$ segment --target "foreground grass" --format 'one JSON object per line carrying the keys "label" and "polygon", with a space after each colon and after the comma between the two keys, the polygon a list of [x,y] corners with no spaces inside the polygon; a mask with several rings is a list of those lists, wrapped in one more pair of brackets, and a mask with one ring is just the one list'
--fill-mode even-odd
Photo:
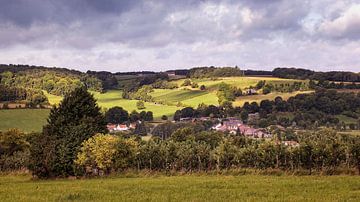
{"label": "foreground grass", "polygon": [[111,178],[76,180],[58,180],[36,181],[31,180],[30,176],[0,176],[0,201],[68,201],[72,200],[79,201],[261,201],[360,201],[360,177],[356,176],[264,176],[254,175],[232,176],[189,176],[122,178]]}

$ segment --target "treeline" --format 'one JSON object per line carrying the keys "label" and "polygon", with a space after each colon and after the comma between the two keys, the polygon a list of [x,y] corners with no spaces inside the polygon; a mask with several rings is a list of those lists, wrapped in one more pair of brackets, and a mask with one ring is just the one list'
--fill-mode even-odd
{"label": "treeline", "polygon": [[[71,152],[77,151],[73,155],[74,160],[66,164],[62,158],[57,162],[53,161],[65,150],[54,153],[42,153],[40,157],[33,154],[40,152],[37,145],[42,144],[39,140],[39,134],[26,135],[16,130],[11,130],[0,134],[0,171],[7,171],[30,168],[37,177],[58,177],[108,174],[130,170],[146,170],[172,172],[188,172],[217,171],[233,169],[275,169],[293,173],[310,174],[337,174],[341,173],[348,174],[360,173],[360,136],[341,135],[332,130],[324,129],[318,131],[298,133],[297,144],[287,145],[280,139],[268,141],[253,139],[238,135],[227,135],[217,132],[196,132],[192,129],[186,127],[175,130],[168,139],[152,138],[148,141],[144,141],[136,137],[125,138],[121,136],[102,134],[97,134],[84,139],[79,147],[72,143],[63,149],[72,148]],[[46,150],[50,147],[44,145]],[[61,139],[65,140],[66,136]]]}
{"label": "treeline", "polygon": [[128,123],[126,124],[132,123],[138,121],[153,121],[153,112],[149,111],[143,111],[139,112],[135,111],[135,110],[130,113],[121,107],[113,107],[111,108],[105,112],[105,119],[107,123],[117,124],[121,124]]}
{"label": "treeline", "polygon": [[323,80],[316,82],[312,80],[310,80],[309,84],[312,89],[320,88],[331,89],[360,89],[360,83],[353,82],[349,83],[339,82],[332,82],[324,80]]}
{"label": "treeline", "polygon": [[92,76],[93,76],[100,80],[102,82],[102,86],[103,90],[117,89],[119,86],[118,87],[118,82],[114,74],[110,72],[104,71],[90,71],[90,70],[85,73]]}
{"label": "treeline", "polygon": [[237,67],[216,67],[210,66],[212,67],[197,67],[190,69],[189,74],[188,72],[188,77],[193,78],[207,78],[222,77],[226,77],[243,76],[244,74],[244,72]]}
{"label": "treeline", "polygon": [[317,84],[314,84],[314,86],[310,86],[307,82],[298,81],[282,83],[278,84],[279,83],[269,83],[264,80],[261,80],[256,84],[255,89],[259,90],[262,89],[262,93],[264,94],[268,94],[272,92],[277,92],[288,93],[296,91],[303,91],[311,89],[315,89],[315,85]]}
{"label": "treeline", "polygon": [[30,68],[22,71],[6,71],[0,74],[0,84],[4,86],[11,87],[23,88],[25,89],[42,90],[46,91],[51,94],[56,95],[62,96],[78,87],[83,86],[87,87],[90,90],[97,91],[101,92],[103,90],[101,81],[94,77],[83,73],[80,73],[72,74],[72,71],[64,70],[58,71],[58,69],[50,69],[42,68],[38,69],[34,68]]}
{"label": "treeline", "polygon": [[[123,171],[129,169],[167,171],[176,171],[191,172],[230,169],[252,168],[255,169],[278,169],[293,172],[304,170],[311,174],[315,171],[318,173],[333,174],[342,169],[347,170],[354,173],[356,169],[360,172],[360,141],[359,137],[349,137],[337,135],[336,132],[329,130],[324,130],[313,132],[309,132],[299,135],[299,145],[293,146],[286,146],[280,142],[276,141],[261,141],[248,138],[241,136],[224,136],[223,134],[215,132],[206,132],[196,133],[188,128],[183,128],[175,131],[168,140],[162,140],[154,138],[147,142],[134,139],[125,139],[108,135],[99,134],[84,142],[75,162],[81,168],[83,173],[90,174],[97,174],[100,170],[107,174],[111,172]],[[95,148],[103,148],[103,150],[98,150]]]}
{"label": "treeline", "polygon": [[[344,124],[334,115],[342,115],[351,116],[357,118],[360,113],[360,93],[340,93],[335,90],[318,89],[314,93],[304,94],[299,94],[284,101],[281,97],[277,97],[273,100],[263,100],[259,103],[255,102],[247,102],[241,107],[233,107],[231,102],[224,102],[219,106],[200,104],[197,109],[191,107],[187,107],[176,111],[174,115],[174,120],[178,121],[182,118],[195,118],[204,117],[219,118],[236,116],[241,118],[247,123],[249,114],[253,114],[258,113],[258,119],[254,121],[253,119],[250,123],[259,127],[265,127],[278,124],[286,127],[291,126],[295,126],[301,128],[311,128],[321,126],[330,125],[340,129],[345,129]],[[360,129],[360,119],[358,126]]]}
{"label": "treeline", "polygon": [[[0,85],[0,102],[10,102],[25,101],[25,104],[29,107],[35,107],[39,105],[43,105],[48,104],[48,100],[47,98],[41,90],[31,89],[27,89],[23,88],[15,87]],[[5,108],[7,107],[2,107]]]}
{"label": "treeline", "polygon": [[298,68],[275,68],[272,73],[273,76],[276,77],[294,79],[308,79],[321,81],[325,81],[325,80],[329,81],[350,82],[360,82],[360,75],[359,73],[349,72],[338,71],[322,72],[317,72],[310,70]]}

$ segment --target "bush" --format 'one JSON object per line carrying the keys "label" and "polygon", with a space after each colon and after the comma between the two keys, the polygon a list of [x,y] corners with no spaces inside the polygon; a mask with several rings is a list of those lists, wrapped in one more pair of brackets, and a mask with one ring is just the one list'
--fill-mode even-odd
{"label": "bush", "polygon": [[190,79],[185,79],[182,85],[183,86],[191,86],[192,83]]}
{"label": "bush", "polygon": [[114,159],[116,151],[116,146],[119,140],[119,137],[110,135],[98,134],[94,136],[83,142],[80,151],[77,155],[75,162],[75,164],[79,166],[83,166],[87,172],[93,172],[95,169],[105,171],[107,174],[114,165]]}
{"label": "bush", "polygon": [[137,101],[136,105],[138,110],[139,109],[140,110],[145,109],[145,105],[143,101],[141,100],[140,100],[138,101]]}

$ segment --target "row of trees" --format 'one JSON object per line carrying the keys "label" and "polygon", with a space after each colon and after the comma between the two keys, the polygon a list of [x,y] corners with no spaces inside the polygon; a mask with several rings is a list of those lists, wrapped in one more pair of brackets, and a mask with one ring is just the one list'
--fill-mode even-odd
{"label": "row of trees", "polygon": [[226,77],[243,76],[244,74],[244,72],[237,67],[216,67],[210,66],[212,67],[198,67],[190,69],[190,70],[187,76],[191,78],[211,78],[222,77]]}
{"label": "row of trees", "polygon": [[41,90],[31,89],[27,89],[19,87],[15,87],[0,85],[0,102],[10,102],[25,101],[28,106],[33,107],[37,106],[38,105],[43,105],[48,104],[48,100],[47,98]]}
{"label": "row of trees", "polygon": [[360,75],[359,73],[349,72],[338,71],[322,72],[317,72],[310,70],[298,68],[277,68],[273,70],[272,75],[276,77],[284,78],[297,79],[308,79],[321,81],[325,81],[325,80],[329,81],[350,82],[360,82]]}
{"label": "row of trees", "polygon": [[[130,169],[166,171],[181,171],[190,172],[245,168],[262,169],[278,169],[291,172],[305,170],[310,174],[317,172],[332,174],[346,170],[353,173],[356,169],[360,173],[360,136],[339,135],[334,130],[324,129],[318,131],[298,133],[297,137],[299,145],[285,146],[280,140],[266,141],[247,138],[243,136],[227,135],[216,132],[195,132],[192,128],[184,127],[177,129],[166,141],[155,137],[146,142],[134,137],[126,138],[114,135],[97,134],[86,139],[81,143],[74,153],[72,167],[67,167],[63,159],[57,159],[61,162],[52,162],[57,165],[55,170],[50,169],[49,164],[33,154],[38,152],[37,148],[39,137],[35,134],[27,135],[16,130],[11,130],[0,134],[0,167],[1,171],[31,168],[38,177],[48,177],[93,174],[116,172]],[[56,153],[44,154],[40,157],[50,159],[55,158],[63,150]],[[41,170],[33,170],[40,167],[44,168]],[[65,149],[63,146],[57,149]]]}
{"label": "row of trees", "polygon": [[251,103],[247,102],[241,107],[233,107],[231,102],[224,102],[219,106],[200,104],[197,109],[187,107],[176,111],[174,115],[174,120],[178,121],[182,118],[188,118],[205,117],[220,118],[230,116],[236,116],[241,117],[245,122],[249,114],[259,113],[259,117],[263,120],[251,123],[259,126],[264,127],[274,124],[279,124],[285,126],[291,126],[293,123],[300,127],[311,127],[315,125],[319,126],[329,124],[336,125],[340,123],[339,119],[334,116],[343,114],[350,117],[357,118],[360,111],[360,94],[350,93],[339,93],[334,90],[328,90],[320,89],[315,91],[315,93],[303,94],[299,94],[284,101],[281,97],[276,97],[275,100],[263,100],[259,103],[255,102]]}
{"label": "row of trees", "polygon": [[175,131],[168,140],[152,139],[148,142],[132,138],[126,139],[117,136],[98,134],[84,141],[75,161],[79,174],[97,174],[101,171],[107,173],[132,169],[142,169],[164,171],[181,171],[190,172],[240,168],[269,169],[278,169],[289,171],[307,170],[309,174],[315,172],[330,173],[334,173],[338,170],[343,169],[352,170],[357,169],[360,173],[360,141],[359,137],[346,137],[337,135],[335,131],[324,130],[316,132],[310,132],[300,135],[300,146],[287,146],[275,141],[260,141],[240,136],[224,136],[223,134],[215,132],[206,132],[196,133],[189,128],[182,128]]}
{"label": "row of trees", "polygon": [[44,90],[51,94],[58,95],[62,96],[78,87],[83,86],[87,87],[90,90],[102,92],[102,85],[100,81],[96,78],[92,76],[85,74],[73,74],[66,72],[61,71],[59,72],[55,70],[49,69],[29,69],[27,70],[21,71],[14,73],[9,71],[3,72],[0,76],[1,81],[0,84],[6,87],[14,87],[30,89],[39,90]]}
{"label": "row of trees", "polygon": [[126,123],[132,123],[140,120],[141,121],[153,121],[153,113],[150,111],[141,111],[140,113],[136,111],[132,111],[129,115],[128,111],[125,110],[121,107],[114,107],[112,108],[111,108],[105,112],[105,119],[107,123],[119,124]]}

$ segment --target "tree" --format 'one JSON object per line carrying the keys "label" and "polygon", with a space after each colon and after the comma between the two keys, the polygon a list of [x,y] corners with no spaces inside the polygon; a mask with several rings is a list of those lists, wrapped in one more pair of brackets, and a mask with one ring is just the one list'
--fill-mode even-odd
{"label": "tree", "polygon": [[104,172],[109,173],[110,168],[112,168],[114,163],[117,146],[118,140],[119,142],[119,137],[111,135],[97,134],[96,135],[84,141],[75,161],[76,165],[84,167],[86,170],[86,167],[91,168],[90,170],[92,173],[94,169],[106,171]]}
{"label": "tree", "polygon": [[146,136],[148,131],[146,126],[144,122],[140,121],[136,124],[134,132],[134,134],[144,136]]}
{"label": "tree", "polygon": [[54,107],[51,111],[49,116],[47,125],[44,127],[42,135],[38,136],[39,143],[34,146],[38,148],[33,148],[31,154],[32,164],[31,169],[34,175],[42,178],[47,177],[62,177],[74,175],[76,174],[74,161],[76,158],[81,146],[82,142],[88,139],[98,133],[107,133],[105,117],[102,115],[94,97],[89,93],[85,87],[80,87],[66,95],[58,107]]}
{"label": "tree", "polygon": [[153,121],[153,112],[152,111],[148,111],[147,113],[146,111],[145,119],[143,120],[148,121]]}
{"label": "tree", "polygon": [[168,117],[166,115],[162,115],[161,119],[164,120],[168,120]]}
{"label": "tree", "polygon": [[248,116],[248,111],[246,110],[242,110],[241,114],[240,115],[241,119],[245,124],[247,122],[249,115]]}
{"label": "tree", "polygon": [[139,101],[138,100],[136,104],[137,108],[137,109],[141,110],[146,108],[145,107],[144,101],[140,100]]}
{"label": "tree", "polygon": [[121,107],[112,107],[114,108],[110,108],[107,112],[106,110],[105,116],[106,122],[109,123],[118,124],[123,123],[129,120],[129,116],[128,112]]}
{"label": "tree", "polygon": [[270,85],[269,84],[265,84],[267,85],[263,86],[263,94],[267,94],[271,93],[272,89]]}
{"label": "tree", "polygon": [[13,155],[15,152],[20,151],[24,151],[28,149],[30,145],[26,138],[26,135],[22,132],[17,129],[9,129],[8,131],[2,132],[0,130],[0,155]]}
{"label": "tree", "polygon": [[195,82],[194,81],[191,85],[192,88],[198,88],[200,86]]}
{"label": "tree", "polygon": [[183,86],[191,86],[192,83],[190,79],[185,79],[182,85]]}
{"label": "tree", "polygon": [[135,110],[133,110],[130,115],[129,118],[130,122],[135,122],[141,119],[140,114]]}

